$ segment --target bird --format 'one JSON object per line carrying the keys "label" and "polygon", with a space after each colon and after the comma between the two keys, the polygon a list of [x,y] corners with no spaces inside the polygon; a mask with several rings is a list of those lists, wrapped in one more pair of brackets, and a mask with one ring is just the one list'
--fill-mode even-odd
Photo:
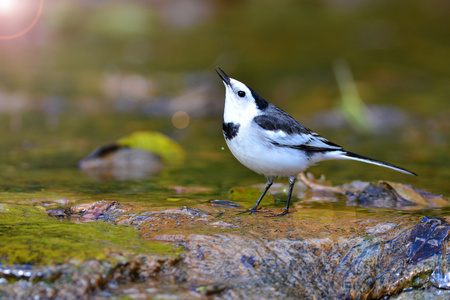
{"label": "bird", "polygon": [[297,175],[318,162],[329,160],[354,160],[388,168],[407,174],[417,176],[415,173],[400,167],[344,150],[341,146],[331,142],[303,125],[284,111],[261,97],[254,91],[243,83],[228,76],[221,68],[217,67],[216,71],[225,86],[225,100],[222,129],[227,146],[236,159],[242,164],[253,171],[266,176],[267,180],[266,186],[254,206],[248,210],[251,214],[257,212],[260,202],[273,183],[276,177],[288,177],[289,187],[287,201],[284,211],[280,214],[275,214],[272,216],[285,216],[288,212],[293,189]]}

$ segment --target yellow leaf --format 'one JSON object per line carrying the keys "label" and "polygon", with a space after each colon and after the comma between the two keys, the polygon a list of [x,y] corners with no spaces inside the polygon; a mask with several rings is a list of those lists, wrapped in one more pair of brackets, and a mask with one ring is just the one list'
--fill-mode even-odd
{"label": "yellow leaf", "polygon": [[412,186],[393,182],[384,181],[380,183],[386,184],[392,188],[398,195],[404,199],[415,203],[419,205],[424,206],[440,207],[449,206],[450,204],[447,200],[439,196],[430,194],[425,196],[421,195],[418,191],[413,188]]}
{"label": "yellow leaf", "polygon": [[145,150],[158,155],[162,157],[164,161],[171,163],[176,163],[180,162],[184,159],[185,155],[183,148],[176,142],[162,133],[151,131],[138,131],[140,132],[135,132],[118,140],[117,144],[120,146],[124,146],[135,149]]}

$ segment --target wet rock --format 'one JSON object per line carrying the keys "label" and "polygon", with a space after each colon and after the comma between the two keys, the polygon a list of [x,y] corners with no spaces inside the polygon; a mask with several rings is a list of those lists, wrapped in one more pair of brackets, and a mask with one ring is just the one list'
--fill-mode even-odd
{"label": "wet rock", "polygon": [[135,226],[137,218],[144,217],[137,225],[145,239],[182,245],[186,251],[180,258],[180,263],[175,264],[177,281],[188,291],[203,295],[207,286],[219,286],[211,296],[221,298],[243,298],[250,299],[261,298],[379,298],[395,295],[405,290],[431,287],[449,288],[447,280],[450,276],[449,263],[446,254],[448,243],[448,226],[445,220],[430,218],[419,219],[408,215],[390,216],[388,223],[383,215],[368,217],[349,207],[345,210],[336,211],[333,216],[311,208],[303,208],[301,213],[289,214],[287,218],[267,218],[263,216],[236,214],[236,210],[227,206],[200,205],[197,209],[185,208],[135,214],[127,212],[116,219]]}
{"label": "wet rock", "polygon": [[239,226],[234,224],[229,223],[222,221],[219,221],[215,222],[209,223],[210,226],[224,228],[239,228]]}
{"label": "wet rock", "polygon": [[[139,229],[141,237],[149,242],[153,248],[163,245],[170,249],[182,249],[181,254],[167,258],[154,256],[145,260],[145,266],[139,255],[112,260],[87,260],[76,265],[78,272],[71,263],[39,269],[35,266],[0,266],[0,292],[8,296],[15,292],[28,296],[63,295],[68,298],[88,294],[94,297],[119,297],[179,299],[242,299],[278,298],[337,299],[375,299],[390,297],[420,289],[450,289],[448,218],[420,217],[416,214],[396,214],[391,211],[374,214],[372,209],[345,205],[345,200],[338,199],[334,202],[318,205],[313,201],[296,201],[292,210],[286,217],[267,218],[265,213],[252,215],[239,213],[242,208],[211,201],[197,206],[147,211],[139,205],[104,201],[76,206],[69,212],[79,216],[80,221],[103,221],[130,226]],[[397,191],[388,184],[380,185],[368,185],[364,193],[358,194],[371,199],[398,197]],[[50,288],[45,289],[46,295],[41,288],[44,282],[50,282]],[[319,190],[323,194],[331,191]],[[66,282],[69,277],[74,280]]]}
{"label": "wet rock", "polygon": [[395,193],[395,192],[390,189],[386,189],[386,187],[377,185],[371,183],[360,191],[356,193],[348,192],[346,194],[350,202],[357,202],[360,206],[364,207],[373,208],[396,208],[401,205],[405,206],[405,203],[401,203],[403,199],[399,199]]}
{"label": "wet rock", "polygon": [[210,202],[212,206],[221,207],[241,207],[241,205],[235,202],[226,200],[225,200],[216,199],[208,201]]}
{"label": "wet rock", "polygon": [[117,224],[137,226],[141,231],[141,235],[148,236],[155,232],[166,229],[173,228],[179,228],[187,222],[191,222],[193,224],[200,223],[206,225],[208,221],[214,217],[210,213],[197,209],[184,207],[180,209],[174,209],[162,211],[148,212],[133,216],[131,215],[125,215],[116,219]]}
{"label": "wet rock", "polygon": [[48,210],[46,211],[49,216],[54,217],[58,219],[63,219],[68,217],[66,213],[64,211],[57,209],[53,209],[55,210]]}
{"label": "wet rock", "polygon": [[[431,274],[436,270],[436,259],[443,253],[438,250],[431,256],[423,257],[422,263],[408,261],[411,248],[407,245],[412,233],[404,228],[394,233],[394,239],[383,236],[373,239],[366,239],[362,236],[351,238],[340,236],[321,238],[297,238],[287,238],[283,229],[276,230],[278,238],[261,229],[257,232],[238,234],[193,235],[187,236],[186,253],[182,260],[190,267],[187,271],[187,281],[192,280],[198,281],[215,279],[225,281],[229,288],[223,296],[254,299],[254,295],[263,295],[267,297],[328,298],[378,298],[388,295],[392,295],[410,287],[425,287],[433,283]],[[198,255],[199,249],[203,249],[201,257]],[[447,268],[443,274],[449,274]],[[272,287],[270,292],[266,287]],[[423,278],[419,282],[416,278]],[[446,265],[442,262],[441,267]]]}
{"label": "wet rock", "polygon": [[381,181],[375,184],[370,183],[360,190],[346,191],[347,205],[356,205],[368,208],[382,208],[418,210],[427,207],[444,207],[449,205],[449,202],[441,196],[435,195],[426,191],[416,189],[411,186],[392,182]]}
{"label": "wet rock", "polygon": [[75,213],[81,214],[81,220],[86,222],[89,221],[95,221],[101,219],[101,216],[105,214],[107,210],[117,205],[117,202],[113,202],[101,201],[91,204],[82,204],[75,207],[71,210]]}
{"label": "wet rock", "polygon": [[209,296],[217,294],[219,294],[227,288],[227,286],[223,284],[211,284],[209,285],[204,285],[197,287],[195,287],[194,291],[199,293],[203,296]]}
{"label": "wet rock", "polygon": [[95,260],[79,261],[71,260],[64,264],[45,266],[17,265],[11,267],[0,265],[0,280],[2,280],[2,284],[0,284],[0,298],[5,299],[84,299],[94,294],[106,294],[110,291],[118,293],[119,284],[147,280],[154,278],[156,274],[161,274],[163,261],[158,261],[149,256],[143,255],[127,255],[123,253],[109,253],[111,260]]}
{"label": "wet rock", "polygon": [[[411,245],[411,250],[409,256],[409,260],[412,262],[417,262],[435,255],[442,253],[445,241],[447,239],[450,226],[440,219],[430,218],[424,217],[421,224],[415,225],[411,231],[408,241]],[[450,286],[446,287],[450,289]]]}
{"label": "wet rock", "polygon": [[151,174],[159,174],[165,165],[175,165],[183,161],[185,154],[183,148],[176,142],[167,136],[159,132],[153,131],[138,131],[119,139],[116,143],[99,147],[78,163],[78,167],[97,179],[110,179],[110,178],[122,180],[129,179],[138,179],[143,178]]}
{"label": "wet rock", "polygon": [[426,289],[422,289],[418,290],[412,289],[405,291],[398,295],[394,296],[388,299],[397,300],[408,300],[412,299],[431,300],[445,300],[450,299],[450,290],[446,290],[440,289],[434,287],[430,287]]}
{"label": "wet rock", "polygon": [[366,227],[366,232],[370,234],[381,234],[386,232],[396,227],[396,224],[390,223],[380,223],[372,227]]}
{"label": "wet rock", "polygon": [[135,149],[131,149],[127,147],[121,147],[117,145],[107,145],[99,148],[95,150],[85,158],[78,163],[79,168],[86,171],[92,176],[99,179],[115,178],[116,179],[137,179],[142,178],[151,174],[156,174],[162,171],[163,166],[161,158],[159,156],[144,150]]}

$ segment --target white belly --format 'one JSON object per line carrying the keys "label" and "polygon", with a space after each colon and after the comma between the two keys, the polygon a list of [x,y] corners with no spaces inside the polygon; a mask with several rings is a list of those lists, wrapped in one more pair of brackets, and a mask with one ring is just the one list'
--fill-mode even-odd
{"label": "white belly", "polygon": [[272,145],[269,141],[257,136],[250,135],[240,131],[237,136],[231,140],[226,140],[228,146],[230,150],[239,162],[255,172],[269,176],[286,176],[295,175],[306,170],[312,163],[307,156],[301,151],[295,149],[284,147],[279,147]]}

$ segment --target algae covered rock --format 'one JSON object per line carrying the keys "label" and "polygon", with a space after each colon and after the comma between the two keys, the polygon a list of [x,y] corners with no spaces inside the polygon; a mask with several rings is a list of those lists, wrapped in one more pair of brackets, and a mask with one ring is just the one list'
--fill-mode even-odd
{"label": "algae covered rock", "polygon": [[102,222],[95,222],[80,224],[66,221],[62,221],[49,217],[42,207],[6,203],[2,203],[0,213],[0,263],[7,265],[21,264],[34,265],[46,265],[65,262],[71,259],[81,260],[90,259],[104,259],[107,252],[112,250],[136,253],[174,253],[171,246],[168,246],[141,240],[137,231],[132,228],[124,226],[116,226]]}
{"label": "algae covered rock", "polygon": [[[110,295],[113,291],[117,292],[118,286],[137,281],[142,281],[164,275],[165,264],[170,268],[170,261],[177,260],[180,251],[172,246],[143,240],[134,228],[100,222],[77,224],[47,216],[44,207],[6,203],[0,203],[0,299],[84,299],[96,293]],[[95,209],[89,206],[90,210]]]}

